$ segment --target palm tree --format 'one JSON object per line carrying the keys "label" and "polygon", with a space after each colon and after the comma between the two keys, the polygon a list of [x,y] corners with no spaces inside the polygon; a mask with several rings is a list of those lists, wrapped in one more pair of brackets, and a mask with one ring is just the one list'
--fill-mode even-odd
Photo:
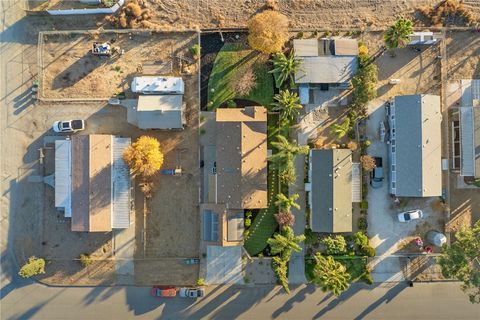
{"label": "palm tree", "polygon": [[289,166],[290,164],[293,165],[293,160],[296,155],[300,154],[307,155],[309,148],[308,146],[299,146],[295,143],[291,143],[282,135],[277,136],[278,141],[272,142],[272,146],[276,148],[278,151],[269,157],[269,161],[271,161],[278,164],[281,169]]}
{"label": "palm tree", "polygon": [[334,260],[332,256],[322,256],[319,252],[315,256],[315,264],[313,272],[314,277],[313,282],[318,285],[319,285],[323,292],[330,291],[336,296],[338,296],[343,292],[348,289],[349,285],[350,275],[346,270],[345,266],[338,262]]}
{"label": "palm tree", "polygon": [[400,47],[404,47],[408,43],[410,34],[412,34],[413,30],[413,24],[411,20],[402,18],[396,21],[392,26],[390,26],[384,34],[384,38],[386,45],[388,49],[394,49]]}
{"label": "palm tree", "polygon": [[281,233],[275,233],[274,237],[268,239],[267,242],[270,246],[272,255],[280,254],[283,261],[288,262],[293,251],[300,252],[302,249],[299,244],[301,242],[305,240],[305,236],[303,234],[301,235],[295,236],[293,229],[287,226],[281,229]]}
{"label": "palm tree", "polygon": [[268,72],[273,73],[275,79],[275,83],[277,88],[281,88],[282,85],[285,81],[290,80],[290,86],[293,87],[295,86],[294,79],[294,74],[299,70],[300,66],[300,60],[296,59],[292,50],[287,57],[283,52],[275,53],[272,58],[271,61],[274,67],[272,70]]}
{"label": "palm tree", "polygon": [[299,97],[297,93],[291,92],[287,89],[288,90],[283,90],[274,96],[275,101],[276,102],[272,103],[274,111],[280,111],[280,121],[283,123],[287,123],[293,121],[303,107],[300,103]]}
{"label": "palm tree", "polygon": [[349,118],[345,118],[345,120],[340,124],[334,124],[332,125],[330,130],[330,134],[335,135],[337,139],[340,139],[346,135],[350,129],[350,120]]}
{"label": "palm tree", "polygon": [[282,193],[280,193],[276,195],[277,199],[275,202],[275,205],[281,208],[285,211],[289,212],[292,206],[293,207],[299,209],[300,209],[300,205],[297,204],[296,201],[299,197],[299,195],[298,194],[294,194],[289,197]]}

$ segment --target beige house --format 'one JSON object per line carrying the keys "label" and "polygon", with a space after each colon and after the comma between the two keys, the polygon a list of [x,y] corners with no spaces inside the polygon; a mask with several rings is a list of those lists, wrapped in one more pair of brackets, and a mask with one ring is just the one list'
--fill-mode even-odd
{"label": "beige house", "polygon": [[203,224],[203,239],[210,244],[216,244],[224,246],[235,245],[243,245],[243,213],[245,209],[258,209],[267,208],[267,110],[263,107],[247,107],[245,108],[217,108],[216,113],[216,173],[209,176],[209,191],[208,202],[201,205]]}

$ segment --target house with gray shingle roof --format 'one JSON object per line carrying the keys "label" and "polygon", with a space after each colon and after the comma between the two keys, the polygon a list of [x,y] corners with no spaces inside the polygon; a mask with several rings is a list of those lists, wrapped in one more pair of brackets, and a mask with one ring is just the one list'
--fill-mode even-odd
{"label": "house with gray shingle roof", "polygon": [[442,119],[440,107],[440,97],[435,95],[418,94],[414,95],[397,96],[391,101],[388,114],[388,119],[390,130],[389,154],[390,160],[389,166],[390,178],[390,193],[399,197],[426,197],[441,196],[442,190],[441,145],[441,123]]}
{"label": "house with gray shingle roof", "polygon": [[312,231],[316,232],[335,233],[352,232],[352,152],[348,149],[311,149],[309,153],[309,161],[308,182],[305,187],[308,193],[308,202],[310,209],[310,219],[309,223]]}

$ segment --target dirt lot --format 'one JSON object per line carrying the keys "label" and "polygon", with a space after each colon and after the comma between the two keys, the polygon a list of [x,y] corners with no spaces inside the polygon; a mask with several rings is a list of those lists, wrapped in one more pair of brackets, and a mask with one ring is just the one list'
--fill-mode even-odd
{"label": "dirt lot", "polygon": [[[137,249],[135,267],[136,283],[145,285],[150,284],[164,284],[193,285],[198,277],[198,266],[187,266],[183,264],[182,258],[199,258],[200,225],[198,204],[199,198],[199,172],[198,119],[199,115],[198,86],[198,77],[194,75],[190,77],[184,77],[186,89],[184,99],[187,103],[187,125],[184,131],[152,131],[147,134],[159,138],[164,156],[164,163],[163,168],[175,168],[179,166],[182,168],[182,176],[175,176],[157,175],[154,180],[155,189],[153,197],[148,200],[145,234],[145,251],[141,243],[142,235],[137,232]],[[143,216],[143,212],[137,212],[137,221]]]}
{"label": "dirt lot", "polygon": [[[99,33],[62,33],[44,34],[43,39],[43,44],[41,48],[43,64],[43,73],[42,80],[43,84],[42,97],[47,98],[108,98],[114,95],[128,90],[133,77],[141,72],[143,63],[148,62],[159,62],[164,66],[162,75],[179,74],[179,56],[189,57],[189,49],[197,40],[197,33],[167,33],[145,32],[120,33],[107,32]],[[108,41],[115,47],[119,48],[125,54],[115,54],[110,57],[95,56],[90,52],[93,41],[100,43]]]}
{"label": "dirt lot", "polygon": [[[290,18],[292,28],[332,28],[372,27],[376,28],[385,27],[401,17],[407,17],[414,18],[418,16],[414,11],[418,6],[436,4],[439,0],[407,0],[401,1],[391,0],[279,0],[279,10]],[[264,8],[266,0],[194,0],[190,1],[168,0],[143,0],[145,4],[156,13],[153,21],[170,28],[190,27],[213,28],[219,25],[226,27],[244,27],[251,16]],[[471,4],[475,13],[480,13],[480,5]]]}
{"label": "dirt lot", "polygon": [[448,67],[448,76],[449,80],[454,80],[480,78],[480,32],[461,32],[449,31],[446,38]]}

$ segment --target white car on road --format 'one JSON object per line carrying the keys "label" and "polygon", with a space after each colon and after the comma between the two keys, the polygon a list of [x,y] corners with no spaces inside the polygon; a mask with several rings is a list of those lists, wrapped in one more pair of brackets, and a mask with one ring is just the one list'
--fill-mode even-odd
{"label": "white car on road", "polygon": [[407,222],[411,220],[421,219],[423,217],[423,213],[422,210],[411,210],[409,211],[403,212],[398,214],[398,220],[401,222]]}

